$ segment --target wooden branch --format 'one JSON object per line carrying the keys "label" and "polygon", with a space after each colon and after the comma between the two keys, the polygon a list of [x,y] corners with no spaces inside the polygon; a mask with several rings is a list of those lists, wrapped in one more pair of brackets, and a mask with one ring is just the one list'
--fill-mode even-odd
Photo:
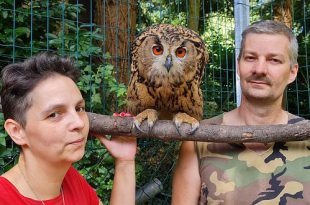
{"label": "wooden branch", "polygon": [[235,142],[267,142],[290,141],[298,141],[305,140],[310,138],[310,122],[298,124],[282,125],[246,126],[235,126],[213,125],[209,125],[201,121],[199,129],[194,134],[190,135],[186,134],[190,131],[191,127],[187,124],[182,125],[180,129],[180,135],[178,132],[173,122],[168,120],[158,120],[152,129],[148,134],[148,127],[146,122],[143,122],[141,128],[145,133],[141,132],[133,127],[133,118],[125,117],[114,117],[92,113],[88,113],[90,124],[90,132],[99,134],[118,135],[135,136],[139,138],[158,138],[164,140],[195,141],[222,142],[230,143]]}

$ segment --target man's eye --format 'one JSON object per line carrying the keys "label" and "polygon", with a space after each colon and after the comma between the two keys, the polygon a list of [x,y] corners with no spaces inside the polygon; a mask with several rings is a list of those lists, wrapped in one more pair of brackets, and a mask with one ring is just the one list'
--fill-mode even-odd
{"label": "man's eye", "polygon": [[252,56],[247,56],[246,55],[245,60],[249,61],[253,61],[255,58]]}
{"label": "man's eye", "polygon": [[273,63],[281,63],[281,61],[279,59],[273,58],[269,60]]}

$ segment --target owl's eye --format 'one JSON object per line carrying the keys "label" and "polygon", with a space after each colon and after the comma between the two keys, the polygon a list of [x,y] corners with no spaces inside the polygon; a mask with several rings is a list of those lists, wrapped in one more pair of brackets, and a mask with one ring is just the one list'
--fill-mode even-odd
{"label": "owl's eye", "polygon": [[177,48],[176,52],[176,56],[179,58],[183,58],[186,54],[186,49],[184,47],[180,47],[178,48]]}
{"label": "owl's eye", "polygon": [[153,49],[153,54],[156,55],[162,55],[163,53],[163,47],[159,45],[155,45],[154,47],[153,45],[152,51]]}

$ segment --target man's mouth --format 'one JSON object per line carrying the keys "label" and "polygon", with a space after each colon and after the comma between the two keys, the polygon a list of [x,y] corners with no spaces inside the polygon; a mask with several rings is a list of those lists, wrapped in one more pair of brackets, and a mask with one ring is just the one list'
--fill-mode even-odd
{"label": "man's mouth", "polygon": [[268,82],[264,81],[255,80],[251,80],[250,83],[257,84],[264,84],[268,85]]}

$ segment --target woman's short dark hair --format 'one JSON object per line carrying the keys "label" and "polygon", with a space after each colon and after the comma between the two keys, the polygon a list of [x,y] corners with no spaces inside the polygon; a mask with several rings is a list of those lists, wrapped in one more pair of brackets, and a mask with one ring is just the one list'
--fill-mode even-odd
{"label": "woman's short dark hair", "polygon": [[5,119],[12,119],[16,121],[21,124],[24,128],[26,124],[25,114],[32,104],[32,101],[29,94],[40,82],[48,78],[57,74],[65,76],[71,78],[75,82],[77,82],[79,77],[79,70],[75,68],[74,63],[71,59],[67,58],[63,58],[51,53],[44,52],[34,56],[24,61],[25,62],[11,64],[2,69],[2,84],[1,97],[2,111]]}

